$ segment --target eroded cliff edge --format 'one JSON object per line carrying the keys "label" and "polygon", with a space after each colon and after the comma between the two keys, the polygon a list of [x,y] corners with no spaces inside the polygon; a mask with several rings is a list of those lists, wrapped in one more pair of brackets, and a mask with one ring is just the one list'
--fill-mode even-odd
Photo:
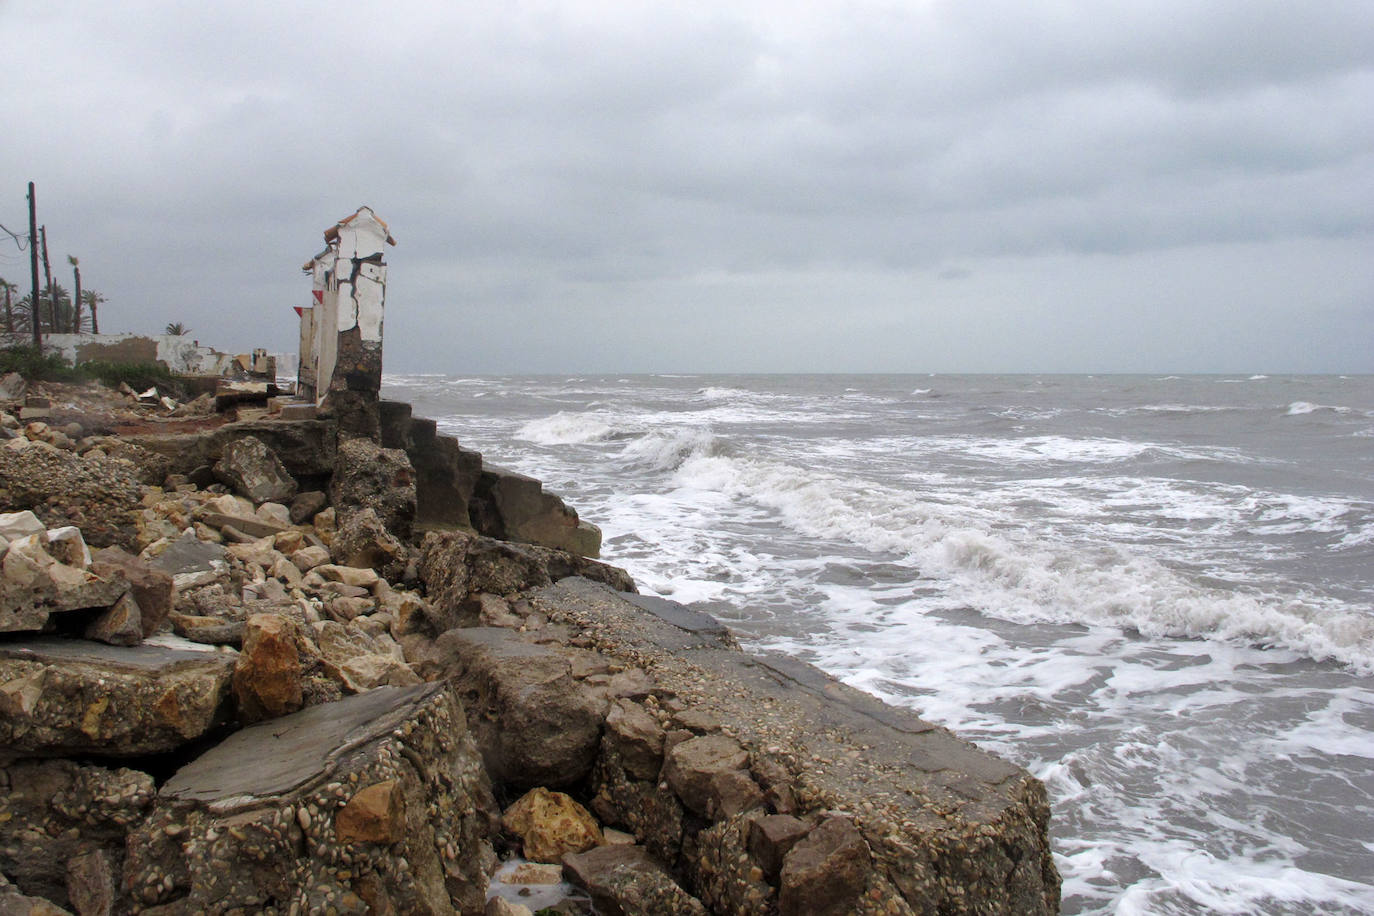
{"label": "eroded cliff edge", "polygon": [[[1056,913],[1060,891],[1047,837],[1045,788],[1025,771],[785,656],[746,654],[719,623],[684,606],[636,594],[625,572],[595,559],[600,533],[534,480],[492,468],[402,404],[381,402],[371,422],[334,418],[122,423],[121,405],[76,401],[33,429],[6,415],[10,441],[0,444],[0,511],[34,513],[6,550],[0,650],[0,906],[19,912],[379,912],[520,912],[486,883],[502,857],[547,861],[605,913]],[[98,562],[71,547],[62,522],[119,551]]]}

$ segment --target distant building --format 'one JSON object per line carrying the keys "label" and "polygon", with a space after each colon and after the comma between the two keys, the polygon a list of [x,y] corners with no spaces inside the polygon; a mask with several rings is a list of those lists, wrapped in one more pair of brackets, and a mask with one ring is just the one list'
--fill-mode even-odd
{"label": "distant building", "polygon": [[303,270],[313,276],[313,305],[296,308],[301,317],[300,330],[299,395],[322,405],[331,392],[358,392],[375,400],[381,384],[383,322],[386,276],[383,246],[396,244],[387,227],[366,205],[324,231],[327,248],[305,263]]}

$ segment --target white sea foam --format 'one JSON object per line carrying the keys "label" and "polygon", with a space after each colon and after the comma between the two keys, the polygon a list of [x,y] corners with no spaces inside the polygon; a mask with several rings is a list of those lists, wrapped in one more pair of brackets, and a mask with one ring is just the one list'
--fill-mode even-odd
{"label": "white sea foam", "polygon": [[531,421],[523,425],[516,434],[518,438],[543,445],[578,444],[594,442],[609,439],[615,431],[603,415],[590,413],[570,413],[560,412],[550,416]]}
{"label": "white sea foam", "polygon": [[868,549],[909,557],[917,568],[946,582],[950,602],[970,605],[995,616],[1021,622],[1083,623],[1132,628],[1151,637],[1200,637],[1290,648],[1316,659],[1334,659],[1366,671],[1374,671],[1374,617],[1328,600],[1281,599],[1212,588],[1191,581],[1147,554],[1134,554],[1120,546],[1063,544],[1037,537],[1034,530],[1018,529],[1010,518],[980,518],[975,504],[943,506],[915,499],[907,492],[856,484],[851,480],[779,462],[722,454],[698,447],[698,442],[678,440],[671,455],[682,459],[674,478],[675,484],[723,493],[776,510],[785,524],[810,537],[840,538]]}
{"label": "white sea foam", "polygon": [[1352,412],[1349,407],[1334,405],[1325,405],[1302,401],[1296,401],[1289,404],[1286,413],[1290,416],[1297,416],[1309,414],[1319,411],[1330,411],[1343,414]]}

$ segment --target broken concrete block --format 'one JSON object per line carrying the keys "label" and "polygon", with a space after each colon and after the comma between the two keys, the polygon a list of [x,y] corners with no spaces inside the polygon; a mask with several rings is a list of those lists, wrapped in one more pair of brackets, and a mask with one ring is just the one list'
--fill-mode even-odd
{"label": "broken concrete block", "polygon": [[200,736],[225,719],[234,654],[173,649],[148,645],[119,647],[90,642],[46,638],[0,644],[0,696],[7,685],[19,686],[9,693],[8,714],[0,718],[0,757],[8,752],[36,756],[95,754],[107,757],[143,755],[171,751]]}
{"label": "broken concrete block", "polygon": [[92,554],[90,566],[93,573],[106,578],[121,575],[129,584],[130,594],[137,603],[142,637],[146,638],[156,633],[172,610],[176,595],[174,577],[165,571],[116,547],[109,547]]}
{"label": "broken concrete block", "polygon": [[597,750],[607,705],[579,686],[571,676],[568,656],[555,649],[523,641],[517,632],[502,628],[466,628],[447,631],[435,641],[442,670],[470,700],[473,731],[494,781],[526,788],[537,786],[560,787],[577,783],[590,772]]}
{"label": "broken concrete block", "polygon": [[126,593],[115,604],[100,615],[85,629],[84,638],[116,646],[131,646],[139,644],[143,638],[141,613],[139,606],[130,593]]}
{"label": "broken concrete block", "polygon": [[226,484],[255,503],[289,501],[298,492],[298,486],[278,457],[263,441],[251,434],[225,443],[221,460],[213,466],[215,475]]}
{"label": "broken concrete block", "polygon": [[177,772],[160,790],[152,813],[131,838],[124,883],[140,908],[175,902],[185,912],[279,911],[361,913],[480,913],[495,858],[490,842],[495,823],[495,802],[457,700],[445,684],[429,684],[409,689],[383,688],[243,729]]}

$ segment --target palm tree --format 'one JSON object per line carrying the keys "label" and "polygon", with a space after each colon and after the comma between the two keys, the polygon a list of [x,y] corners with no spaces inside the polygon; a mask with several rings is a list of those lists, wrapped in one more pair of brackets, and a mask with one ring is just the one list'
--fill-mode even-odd
{"label": "palm tree", "polygon": [[15,333],[12,296],[18,287],[14,284],[0,277],[0,287],[3,291],[5,300],[5,329],[6,333],[11,335]]}
{"label": "palm tree", "polygon": [[165,328],[164,333],[168,335],[181,336],[188,334],[191,329],[187,328],[180,322],[173,322],[167,324]]}
{"label": "palm tree", "polygon": [[91,289],[81,292],[81,300],[89,310],[91,315],[91,325],[93,334],[99,334],[97,308],[99,304],[107,301],[106,297]]}

